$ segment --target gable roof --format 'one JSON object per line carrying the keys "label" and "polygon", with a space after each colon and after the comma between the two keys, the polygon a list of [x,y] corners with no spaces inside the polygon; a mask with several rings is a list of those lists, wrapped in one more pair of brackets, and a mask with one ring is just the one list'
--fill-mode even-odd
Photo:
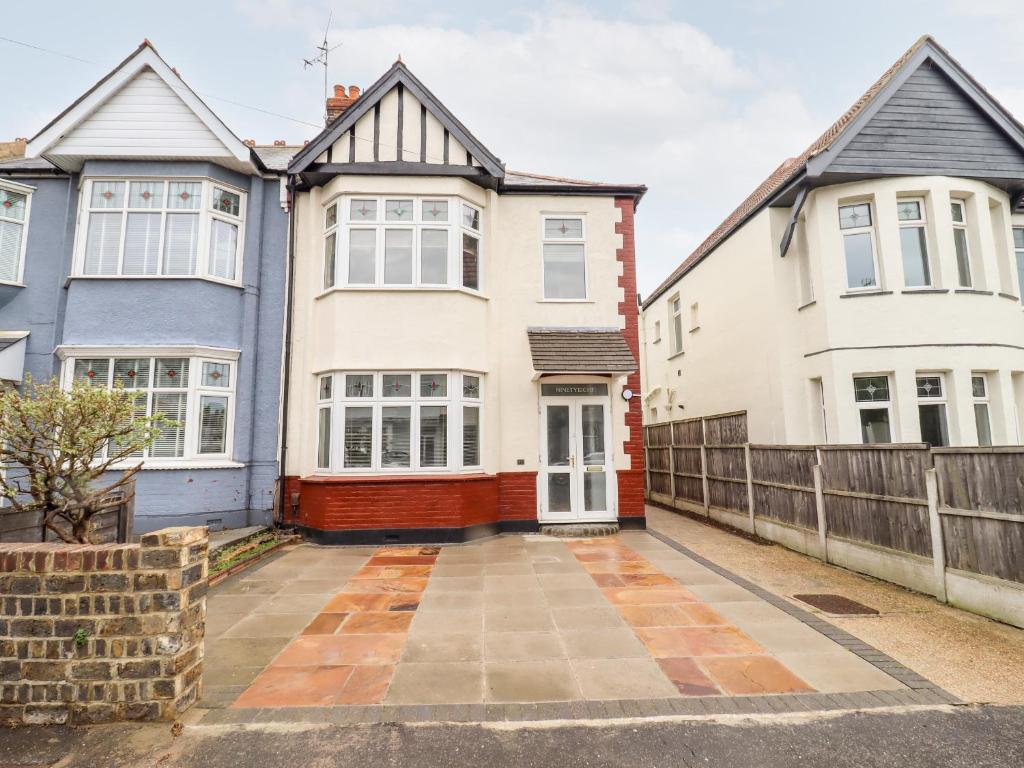
{"label": "gable roof", "polygon": [[26,158],[45,158],[60,165],[51,152],[62,140],[90,117],[123,88],[147,70],[153,72],[185,105],[223,146],[226,151],[222,162],[237,170],[251,172],[257,165],[250,150],[160,56],[148,40],[144,40],[137,49],[51,121],[30,140],[26,149]]}
{"label": "gable roof", "polygon": [[823,178],[840,154],[914,72],[928,60],[940,71],[1024,154],[1024,127],[940,45],[928,34],[918,39],[844,114],[799,155],[784,161],[644,300],[643,306],[647,307],[763,208],[790,194],[801,185],[813,186],[825,182]]}
{"label": "gable roof", "polygon": [[289,173],[298,174],[306,170],[323,153],[399,84],[409,91],[480,163],[487,173],[496,178],[501,178],[505,173],[503,163],[477,139],[469,131],[405,65],[400,59],[379,79],[362,93],[356,101],[340,116],[304,147],[293,159],[288,168]]}

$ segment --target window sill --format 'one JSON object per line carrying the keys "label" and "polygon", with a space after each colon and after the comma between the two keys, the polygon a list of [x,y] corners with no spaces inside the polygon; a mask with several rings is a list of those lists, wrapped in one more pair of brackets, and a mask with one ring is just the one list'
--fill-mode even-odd
{"label": "window sill", "polygon": [[15,281],[0,280],[0,287],[23,288],[27,286],[24,283]]}
{"label": "window sill", "polygon": [[701,326],[696,326],[692,328],[690,328],[688,332],[691,334],[695,333],[701,330]]}
{"label": "window sill", "polygon": [[192,275],[76,275],[68,275],[64,282],[65,289],[73,280],[84,280],[88,281],[101,280],[113,281],[118,280],[134,281],[139,280],[155,280],[159,281],[176,280],[182,281],[197,280],[221,285],[242,290],[244,286],[239,282],[225,280],[208,276]]}
{"label": "window sill", "polygon": [[489,297],[481,292],[465,288],[434,286],[337,286],[322,291],[313,298],[318,300],[335,293],[441,293],[462,294],[485,301],[489,301]]}
{"label": "window sill", "polygon": [[[167,470],[198,469],[228,469],[245,468],[246,464],[228,459],[150,459],[144,461],[142,471]],[[110,471],[120,471],[136,466],[137,461],[126,461],[115,464],[110,467]]]}
{"label": "window sill", "polygon": [[954,293],[959,294],[984,295],[992,296],[995,293],[992,291],[969,288],[959,288],[954,290]]}
{"label": "window sill", "polygon": [[545,298],[540,300],[536,303],[559,304],[596,304],[595,300],[584,298],[577,299],[567,298]]}
{"label": "window sill", "polygon": [[1009,293],[1000,292],[997,296],[1017,302],[1021,300],[1020,297],[1014,295]]}
{"label": "window sill", "polygon": [[950,292],[950,289],[933,288],[925,287],[921,287],[919,288],[907,288],[900,291],[901,294],[909,295],[918,294],[926,295],[935,294],[945,294]]}
{"label": "window sill", "polygon": [[685,353],[685,351],[680,351],[670,355],[667,359],[668,360],[670,361],[677,358],[682,357]]}
{"label": "window sill", "polygon": [[654,344],[658,344],[662,342],[661,338],[656,338],[658,339],[655,339],[650,343]]}
{"label": "window sill", "polygon": [[840,299],[845,299],[861,297],[868,297],[892,295],[893,291],[872,290],[868,291],[857,291],[844,293],[840,295]]}
{"label": "window sill", "polygon": [[436,482],[471,482],[494,477],[484,472],[482,468],[467,469],[462,471],[426,470],[418,472],[404,468],[391,473],[380,471],[370,473],[350,471],[339,471],[319,470],[303,478],[303,482],[338,483],[369,483]]}
{"label": "window sill", "polygon": [[816,300],[812,299],[812,300],[805,303],[797,307],[797,311],[800,312],[806,309],[816,305]]}

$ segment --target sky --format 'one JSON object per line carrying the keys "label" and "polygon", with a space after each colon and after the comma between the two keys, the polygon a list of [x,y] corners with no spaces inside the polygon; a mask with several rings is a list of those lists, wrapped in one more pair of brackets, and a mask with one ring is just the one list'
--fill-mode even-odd
{"label": "sky", "polygon": [[367,87],[401,55],[404,62],[509,169],[601,181],[643,183],[650,188],[637,213],[638,288],[645,296],[783,160],[799,153],[844,111],[922,34],[931,34],[1011,111],[1024,117],[1024,19],[1017,0],[904,0],[897,2],[824,3],[789,0],[558,2],[377,1],[354,3],[331,0],[178,0],[174,3],[76,2],[9,3],[0,30],[0,58],[6,65],[4,103],[0,113],[0,140],[31,136],[147,38],[238,136],[267,144],[278,138],[297,143],[315,136],[323,122],[323,69],[305,67],[331,18],[329,82]]}

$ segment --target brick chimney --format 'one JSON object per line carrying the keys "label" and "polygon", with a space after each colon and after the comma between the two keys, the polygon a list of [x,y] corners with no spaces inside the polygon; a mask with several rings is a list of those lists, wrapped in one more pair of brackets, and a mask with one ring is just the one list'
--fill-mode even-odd
{"label": "brick chimney", "polygon": [[354,85],[349,86],[346,94],[346,87],[342,85],[334,85],[334,95],[326,99],[326,112],[328,125],[333,122],[359,98],[361,92],[359,87]]}
{"label": "brick chimney", "polygon": [[27,139],[23,138],[17,138],[11,142],[0,142],[0,161],[5,160],[16,159],[24,157],[27,143]]}

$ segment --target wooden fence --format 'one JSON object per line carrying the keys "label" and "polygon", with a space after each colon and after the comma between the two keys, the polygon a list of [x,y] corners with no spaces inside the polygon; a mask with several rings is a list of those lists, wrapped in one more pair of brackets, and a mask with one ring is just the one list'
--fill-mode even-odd
{"label": "wooden fence", "polygon": [[955,574],[1000,580],[1017,590],[999,599],[1020,600],[1020,618],[997,616],[1012,623],[1024,622],[1024,447],[930,449],[924,444],[864,445],[760,445],[747,443],[745,413],[648,426],[648,493],[651,501],[701,514],[825,560],[932,593],[944,601]]}
{"label": "wooden fence", "polygon": [[[132,536],[135,491],[133,482],[117,495],[124,502],[95,516],[91,533],[92,543],[127,543]],[[44,527],[42,523],[42,513],[36,512],[16,513],[0,506],[0,543],[13,543],[17,542],[34,543],[60,540],[58,536]]]}

